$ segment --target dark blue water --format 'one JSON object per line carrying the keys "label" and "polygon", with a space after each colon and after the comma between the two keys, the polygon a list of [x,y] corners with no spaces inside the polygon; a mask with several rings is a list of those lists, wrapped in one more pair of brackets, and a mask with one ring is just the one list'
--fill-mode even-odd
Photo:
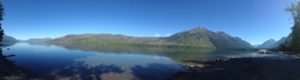
{"label": "dark blue water", "polygon": [[242,55],[253,56],[258,54],[254,52],[238,51],[226,51],[204,50],[179,50],[163,50],[159,49],[159,51],[152,50],[150,53],[149,50],[142,50],[134,52],[130,51],[116,51],[118,52],[110,51],[95,51],[91,50],[69,49],[63,47],[52,45],[34,45],[26,43],[18,43],[14,45],[9,47],[9,51],[7,48],[3,48],[3,54],[7,55],[11,54],[15,54],[16,56],[7,58],[10,60],[14,61],[14,64],[19,67],[26,70],[38,75],[53,79],[68,79],[101,80],[130,80],[134,79],[141,80],[164,80],[178,72],[183,70],[183,67],[179,63],[190,60],[194,60],[201,61],[210,60],[218,56],[240,56]]}

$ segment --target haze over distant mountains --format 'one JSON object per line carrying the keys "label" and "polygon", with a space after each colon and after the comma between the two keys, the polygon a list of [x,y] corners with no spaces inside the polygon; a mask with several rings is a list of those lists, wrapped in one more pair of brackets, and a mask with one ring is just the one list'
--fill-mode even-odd
{"label": "haze over distant mountains", "polygon": [[86,34],[72,35],[68,35],[63,37],[52,39],[34,39],[27,41],[30,42],[46,42],[59,45],[70,47],[74,46],[91,47],[115,46],[127,46],[148,47],[176,47],[195,48],[199,48],[220,49],[246,49],[253,48],[252,45],[238,37],[233,37],[228,34],[224,32],[214,32],[207,29],[198,27],[199,28],[195,28],[177,33],[168,37],[135,37],[117,34]]}
{"label": "haze over distant mountains", "polygon": [[17,42],[19,41],[13,37],[5,35],[4,34],[3,39],[2,45],[8,46],[6,45],[12,45],[16,43]]}
{"label": "haze over distant mountains", "polygon": [[281,38],[281,39],[277,41],[273,39],[268,40],[263,43],[262,44],[257,46],[256,48],[278,48],[280,45],[285,43],[287,38],[285,37]]}

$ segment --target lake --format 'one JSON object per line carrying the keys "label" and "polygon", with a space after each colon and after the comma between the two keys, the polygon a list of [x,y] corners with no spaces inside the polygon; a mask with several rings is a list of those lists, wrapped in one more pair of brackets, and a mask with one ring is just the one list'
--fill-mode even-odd
{"label": "lake", "polygon": [[130,80],[134,79],[141,80],[164,80],[180,71],[185,69],[179,63],[186,61],[204,61],[213,60],[219,56],[273,56],[271,55],[262,55],[255,52],[247,51],[216,50],[198,49],[173,49],[151,48],[136,48],[128,47],[124,48],[114,47],[83,48],[73,48],[61,46],[51,45],[43,45],[24,43],[19,43],[2,49],[4,55],[8,55],[13,54],[17,56],[9,57],[7,59],[12,61],[18,67],[37,75],[45,77],[49,79],[62,79],[69,80],[67,79],[100,80]]}

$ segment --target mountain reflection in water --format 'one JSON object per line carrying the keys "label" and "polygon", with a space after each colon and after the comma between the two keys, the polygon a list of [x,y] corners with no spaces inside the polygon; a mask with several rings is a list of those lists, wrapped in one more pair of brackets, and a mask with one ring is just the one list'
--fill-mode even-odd
{"label": "mountain reflection in water", "polygon": [[9,47],[11,50],[3,49],[3,55],[8,55],[12,53],[17,56],[6,58],[8,57],[1,57],[1,63],[7,63],[5,64],[1,64],[2,70],[6,69],[5,65],[6,66],[14,66],[13,70],[8,70],[12,72],[5,73],[1,71],[1,78],[4,78],[3,74],[11,73],[12,74],[21,72],[17,70],[23,70],[27,72],[23,74],[35,74],[35,76],[23,77],[25,78],[59,80],[71,80],[75,79],[90,80],[122,80],[126,79],[133,80],[131,79],[144,80],[164,80],[173,75],[183,70],[183,67],[179,63],[183,61],[193,60],[196,61],[206,61],[214,58],[218,56],[240,55],[249,54],[252,52],[240,51],[224,51],[204,49],[188,49],[156,48],[148,48],[126,47],[121,46],[117,47],[108,46],[106,47],[90,47],[74,46],[72,47],[68,46],[44,45],[40,45],[24,43],[18,43]]}

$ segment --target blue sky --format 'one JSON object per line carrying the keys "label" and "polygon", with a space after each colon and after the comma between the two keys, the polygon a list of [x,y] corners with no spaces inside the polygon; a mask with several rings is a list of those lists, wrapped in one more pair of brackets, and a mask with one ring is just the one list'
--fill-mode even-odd
{"label": "blue sky", "polygon": [[237,36],[253,44],[259,44],[271,38],[273,38],[277,40],[284,36],[287,36],[290,32],[290,28],[293,24],[289,13],[283,10],[294,0],[2,0],[6,11],[3,23],[6,34],[17,38],[18,39],[38,38],[51,37],[51,38],[60,37],[69,34],[98,33],[103,33],[122,34],[134,36],[166,36],[174,34],[174,33],[200,26],[215,31],[223,31],[233,36]]}

